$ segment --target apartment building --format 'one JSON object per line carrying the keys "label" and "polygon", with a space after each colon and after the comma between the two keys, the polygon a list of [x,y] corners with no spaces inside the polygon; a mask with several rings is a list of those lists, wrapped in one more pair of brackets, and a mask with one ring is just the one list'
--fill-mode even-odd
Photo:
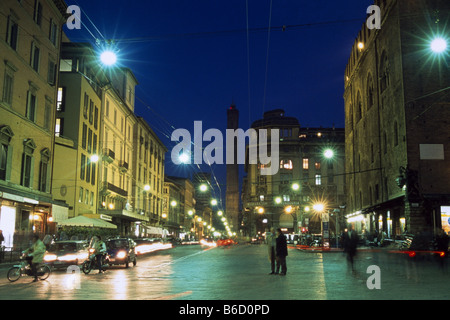
{"label": "apartment building", "polygon": [[22,239],[32,232],[43,234],[52,232],[57,221],[67,218],[67,207],[54,199],[52,192],[52,176],[54,161],[54,143],[55,113],[57,101],[58,64],[60,56],[61,34],[66,8],[64,1],[56,0],[24,0],[20,1],[4,0],[0,4],[0,153],[0,227],[5,237],[5,244],[8,248],[19,245]]}

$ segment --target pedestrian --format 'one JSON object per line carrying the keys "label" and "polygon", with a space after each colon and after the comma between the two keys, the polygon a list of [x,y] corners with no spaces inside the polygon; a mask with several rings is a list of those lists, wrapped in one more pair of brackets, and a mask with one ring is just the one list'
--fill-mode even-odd
{"label": "pedestrian", "polygon": [[347,260],[351,267],[352,271],[354,271],[354,258],[356,254],[358,241],[358,236],[355,230],[353,230],[353,226],[350,224],[348,227],[346,232],[344,232],[343,239],[343,244],[344,252],[347,256]]}
{"label": "pedestrian", "polygon": [[286,236],[281,232],[283,231],[279,228],[277,229],[276,248],[276,270],[275,274],[279,274],[280,268],[281,266],[281,271],[280,275],[286,275],[287,271],[286,261],[286,257],[288,254],[287,247],[287,243]]}
{"label": "pedestrian", "polygon": [[435,245],[436,243],[436,249],[439,253],[439,257],[438,260],[440,263],[441,268],[444,268],[446,259],[448,254],[449,238],[449,236],[445,233],[443,229],[438,229],[436,232]]}
{"label": "pedestrian", "polygon": [[275,274],[276,253],[275,251],[276,249],[276,237],[273,226],[269,229],[271,230],[266,232],[266,238],[268,250],[268,255],[269,261],[271,264],[271,273],[269,274]]}
{"label": "pedestrian", "polygon": [[28,262],[31,268],[32,274],[34,277],[33,283],[34,282],[38,281],[37,272],[37,264],[38,264],[42,263],[46,250],[44,243],[40,240],[38,235],[34,234],[32,238],[32,246],[23,252],[27,256],[26,259]]}

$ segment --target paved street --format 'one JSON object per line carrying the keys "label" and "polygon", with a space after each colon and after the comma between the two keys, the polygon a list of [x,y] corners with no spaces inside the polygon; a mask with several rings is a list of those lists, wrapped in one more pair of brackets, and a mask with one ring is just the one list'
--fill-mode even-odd
{"label": "paved street", "polygon": [[[409,263],[403,256],[379,250],[360,250],[356,260],[356,273],[352,273],[347,267],[345,258],[341,252],[307,252],[290,248],[287,260],[288,272],[287,276],[269,275],[270,270],[265,245],[253,245],[244,244],[226,248],[222,247],[208,248],[197,245],[176,247],[169,250],[152,253],[140,257],[136,267],[125,268],[120,266],[112,267],[104,274],[92,273],[88,275],[70,275],[62,271],[54,271],[47,280],[33,284],[28,276],[14,283],[10,283],[6,278],[7,264],[2,264],[0,272],[0,299],[15,300],[25,299],[70,300],[102,299],[113,300],[298,300],[323,300],[424,299],[449,299],[448,281],[450,276],[432,261],[417,263]],[[381,289],[368,289],[366,281],[371,274],[366,272],[369,265],[376,265],[380,267]],[[79,279],[78,283],[72,279]]]}

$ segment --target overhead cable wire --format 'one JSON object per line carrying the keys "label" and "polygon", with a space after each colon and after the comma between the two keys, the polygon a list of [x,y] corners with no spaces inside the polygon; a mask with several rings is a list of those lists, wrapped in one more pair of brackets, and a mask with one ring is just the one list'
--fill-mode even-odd
{"label": "overhead cable wire", "polygon": [[266,94],[267,88],[268,74],[269,58],[270,42],[271,26],[272,10],[272,6],[273,0],[270,0],[269,18],[268,27],[268,32],[267,30],[268,35],[267,44],[266,57],[265,76],[264,86],[263,99],[262,110],[262,114],[264,114],[266,101]]}

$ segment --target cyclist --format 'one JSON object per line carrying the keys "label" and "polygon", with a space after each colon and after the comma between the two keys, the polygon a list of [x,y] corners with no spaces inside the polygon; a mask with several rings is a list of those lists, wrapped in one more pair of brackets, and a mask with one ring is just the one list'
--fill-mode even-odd
{"label": "cyclist", "polygon": [[34,278],[33,282],[34,282],[38,281],[37,272],[37,265],[41,263],[42,263],[46,251],[46,247],[44,243],[40,240],[38,235],[34,234],[32,238],[32,242],[33,242],[32,246],[23,252],[26,256],[26,259],[30,266]]}
{"label": "cyclist", "polygon": [[96,257],[97,261],[97,265],[99,270],[99,274],[103,272],[102,267],[102,262],[103,256],[106,252],[106,244],[102,241],[101,236],[96,236],[97,239],[94,244],[94,253]]}

